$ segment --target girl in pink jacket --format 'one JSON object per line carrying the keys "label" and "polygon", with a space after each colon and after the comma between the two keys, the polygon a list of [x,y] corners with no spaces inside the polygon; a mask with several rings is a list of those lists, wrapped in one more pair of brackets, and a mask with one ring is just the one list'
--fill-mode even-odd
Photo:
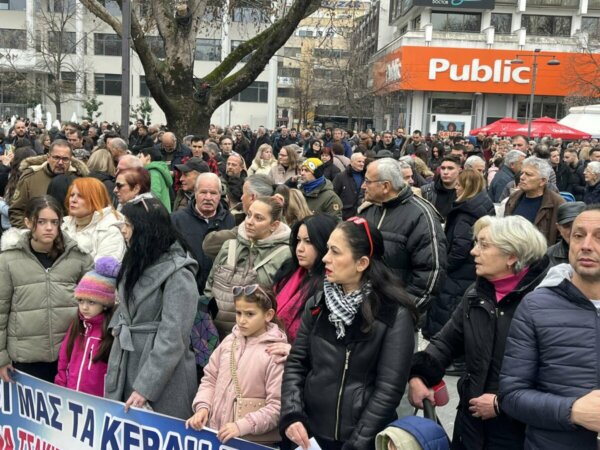
{"label": "girl in pink jacket", "polygon": [[[211,356],[192,406],[195,413],[185,424],[199,431],[206,425],[218,432],[218,438],[224,443],[232,438],[241,436],[245,439],[252,440],[252,435],[259,435],[277,428],[280,415],[281,385],[284,365],[277,361],[277,357],[266,350],[270,344],[287,342],[286,335],[276,323],[276,302],[273,294],[265,291],[258,284],[241,287],[237,286],[233,288],[236,313],[236,325]],[[261,398],[266,400],[264,407],[234,422],[233,418],[236,390],[232,378],[232,351],[242,398]]]}
{"label": "girl in pink jacket", "polygon": [[102,397],[104,393],[104,380],[107,370],[107,362],[113,338],[107,330],[114,309],[115,301],[116,278],[120,268],[120,263],[113,257],[101,257],[96,261],[95,269],[85,274],[75,289],[74,294],[78,304],[78,311],[61,346],[58,363],[58,372],[55,378],[55,384],[85,393]]}

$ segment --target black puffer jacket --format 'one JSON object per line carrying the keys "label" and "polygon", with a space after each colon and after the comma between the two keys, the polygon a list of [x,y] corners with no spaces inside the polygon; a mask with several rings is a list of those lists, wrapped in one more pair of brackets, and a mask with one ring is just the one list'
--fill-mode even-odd
{"label": "black puffer jacket", "polygon": [[328,320],[329,313],[321,292],[308,301],[296,340],[286,363],[283,379],[280,429],[282,436],[289,425],[298,421],[302,422],[310,435],[325,439],[344,442],[343,449],[370,450],[375,448],[375,436],[396,418],[395,411],[405,390],[410,362],[414,347],[414,325],[409,311],[398,304],[386,305],[380,309],[369,333],[364,333],[360,330],[364,316],[359,312],[351,326],[346,328],[346,335],[342,340],[337,339],[334,325]]}
{"label": "black puffer jacket", "polygon": [[427,318],[427,325],[423,330],[425,337],[431,337],[440,331],[450,318],[469,286],[475,281],[476,277],[474,260],[470,253],[473,246],[473,234],[472,227],[477,220],[486,215],[495,215],[494,205],[486,192],[481,192],[474,197],[460,203],[455,203],[447,218],[445,230],[448,251],[446,277],[439,295],[433,298]]}
{"label": "black puffer jacket", "polygon": [[[351,164],[345,170],[337,175],[333,181],[333,189],[340,198],[342,202],[342,219],[345,220],[356,215],[358,206],[362,201],[364,194],[364,190],[357,186],[353,176],[353,170]],[[363,170],[362,175],[364,181],[364,172]]]}
{"label": "black puffer jacket", "polygon": [[500,396],[501,408],[511,415],[527,424],[525,445],[527,449],[578,450],[595,450],[597,445],[597,433],[572,424],[570,419],[573,403],[579,398],[599,388],[600,346],[600,316],[593,303],[571,282],[572,269],[567,263],[551,268],[540,287],[524,299],[516,311],[507,341],[500,382]]}
{"label": "black puffer jacket", "polygon": [[[504,297],[500,302],[496,302],[494,286],[484,278],[478,278],[476,282],[466,293],[450,320],[438,334],[432,338],[426,350],[415,354],[410,377],[421,377],[427,386],[433,387],[441,381],[445,369],[455,359],[465,355],[466,372],[458,382],[459,404],[455,423],[453,444],[471,450],[485,449],[485,438],[483,420],[473,417],[469,411],[469,400],[480,396],[485,393],[497,393],[500,371],[507,337],[513,315],[522,298],[536,287],[544,278],[548,265],[548,257],[530,266],[529,271],[513,291]],[[508,427],[504,432],[518,431],[519,426]],[[523,433],[523,425],[519,431]],[[511,421],[508,417],[502,418]]]}
{"label": "black puffer jacket", "polygon": [[397,197],[380,205],[370,205],[359,214],[377,226],[384,237],[386,265],[392,269],[403,281],[408,294],[418,307],[420,312],[426,311],[432,296],[437,293],[446,268],[446,241],[441,224],[441,218],[429,202],[415,195],[407,184],[400,192]]}

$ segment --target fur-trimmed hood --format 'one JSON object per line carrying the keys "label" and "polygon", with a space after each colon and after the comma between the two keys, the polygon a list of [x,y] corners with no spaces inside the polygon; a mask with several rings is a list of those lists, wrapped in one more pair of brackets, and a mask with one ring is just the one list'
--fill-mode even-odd
{"label": "fur-trimmed hood", "polygon": [[[27,158],[22,161],[19,168],[22,173],[29,172],[38,172],[48,166],[48,155],[39,155]],[[69,172],[82,177],[86,177],[91,173],[85,163],[72,157]]]}

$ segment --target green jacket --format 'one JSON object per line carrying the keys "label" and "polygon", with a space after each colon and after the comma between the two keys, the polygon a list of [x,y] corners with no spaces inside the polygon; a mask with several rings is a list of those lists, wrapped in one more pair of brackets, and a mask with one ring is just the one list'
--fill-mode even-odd
{"label": "green jacket", "polygon": [[[25,210],[30,199],[48,194],[47,193],[48,187],[55,175],[49,169],[46,155],[40,155],[27,158],[21,162],[20,166],[21,174],[14,193],[11,199],[9,214],[10,223],[13,227],[20,228],[25,228],[24,224]],[[68,173],[83,177],[88,176],[90,172],[86,165],[82,162],[73,158],[70,165]]]}
{"label": "green jacket", "polygon": [[75,241],[63,234],[65,242],[65,251],[48,270],[43,267],[33,253],[30,246],[30,233],[12,228],[2,236],[2,253],[0,253],[0,366],[4,366],[12,362],[52,362],[57,360],[62,341],[70,324],[77,313],[77,303],[74,297],[74,289],[84,274],[93,268],[93,259],[78,247]]}
{"label": "green jacket", "polygon": [[166,162],[162,161],[153,161],[144,167],[149,171],[151,179],[151,190],[161,201],[170,213],[172,210],[171,203],[170,190],[173,184],[173,180],[171,176],[169,168]]}
{"label": "green jacket", "polygon": [[342,214],[342,202],[338,195],[333,191],[333,185],[330,180],[325,179],[325,183],[307,194],[302,190],[308,206],[311,211],[315,214],[322,213],[327,213],[341,220]]}

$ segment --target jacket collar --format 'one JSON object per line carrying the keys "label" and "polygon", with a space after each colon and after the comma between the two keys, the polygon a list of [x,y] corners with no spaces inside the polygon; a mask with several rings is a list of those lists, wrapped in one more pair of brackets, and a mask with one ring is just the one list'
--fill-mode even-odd
{"label": "jacket collar", "polygon": [[408,184],[405,185],[398,194],[397,196],[387,201],[382,203],[382,208],[392,208],[404,203],[411,197],[414,195]]}

